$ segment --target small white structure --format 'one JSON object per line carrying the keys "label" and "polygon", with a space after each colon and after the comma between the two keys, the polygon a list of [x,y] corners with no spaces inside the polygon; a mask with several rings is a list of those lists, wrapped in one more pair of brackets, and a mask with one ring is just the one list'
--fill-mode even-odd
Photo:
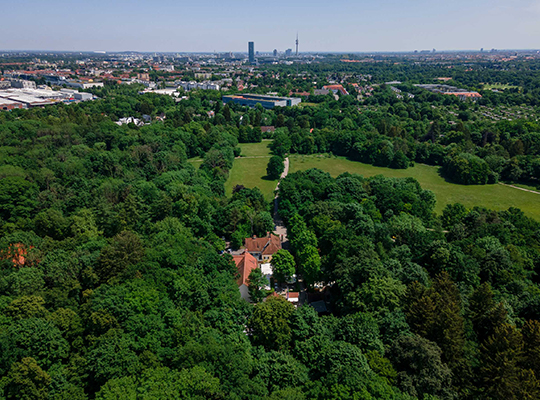
{"label": "small white structure", "polygon": [[[270,278],[273,276],[273,272],[270,263],[262,263],[264,264],[260,264],[260,268],[263,275],[267,278],[268,282],[270,282]],[[268,284],[265,288],[266,290],[270,290],[270,286]]]}

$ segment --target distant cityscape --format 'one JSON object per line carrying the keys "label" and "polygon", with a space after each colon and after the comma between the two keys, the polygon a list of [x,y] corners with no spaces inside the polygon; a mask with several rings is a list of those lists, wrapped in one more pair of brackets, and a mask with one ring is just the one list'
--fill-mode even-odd
{"label": "distant cityscape", "polygon": [[[176,97],[178,102],[182,100],[182,93],[194,90],[243,91],[257,89],[252,78],[259,76],[258,67],[277,65],[294,66],[298,69],[311,64],[331,62],[350,63],[374,63],[395,62],[432,63],[474,65],[479,62],[509,62],[540,59],[539,50],[503,50],[451,51],[423,50],[406,53],[359,53],[341,54],[300,52],[298,34],[295,40],[295,51],[291,48],[266,52],[257,51],[255,41],[247,41],[246,53],[193,53],[85,52],[46,52],[8,51],[0,52],[0,110],[38,107],[59,103],[68,103],[95,100],[97,96],[86,92],[101,88],[108,82],[120,84],[139,84],[143,86],[141,93],[151,92]],[[295,100],[310,93],[290,93],[295,97],[288,98],[276,96],[275,100],[248,98],[246,94],[224,97],[224,100],[246,105],[260,104],[267,108],[284,105],[297,105],[300,101]],[[451,94],[463,99],[476,99],[481,97],[478,92],[427,82],[418,87],[437,93]],[[326,84],[314,88],[313,94],[322,95],[332,92],[335,96],[350,94],[339,82],[334,82],[330,79]],[[371,89],[365,85],[355,86],[358,96],[369,96]],[[398,88],[391,87],[396,96],[400,98],[404,95]],[[274,75],[274,79],[279,79],[279,75]]]}

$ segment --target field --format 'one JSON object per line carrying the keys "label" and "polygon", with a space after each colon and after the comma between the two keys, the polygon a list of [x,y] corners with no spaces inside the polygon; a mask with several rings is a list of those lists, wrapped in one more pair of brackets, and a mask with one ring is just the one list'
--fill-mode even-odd
{"label": "field", "polygon": [[[540,221],[540,195],[501,185],[468,186],[455,184],[445,181],[438,173],[438,167],[419,164],[405,170],[398,170],[374,166],[348,160],[342,157],[333,157],[318,155],[291,155],[290,160],[290,173],[311,168],[318,168],[329,173],[335,177],[344,172],[356,173],[368,177],[380,174],[385,176],[402,178],[407,177],[412,177],[418,180],[423,188],[433,191],[437,199],[436,212],[440,213],[446,204],[459,202],[469,208],[480,206],[496,210],[504,210],[513,206],[521,209],[529,216]],[[232,188],[239,183],[250,188],[259,187],[267,200],[272,200],[277,181],[265,180],[267,162],[271,155],[268,146],[270,142],[265,140],[261,143],[240,144],[242,157],[236,159],[225,186],[227,196],[231,196]],[[189,160],[196,165],[200,163],[194,160]]]}
{"label": "field", "polygon": [[540,195],[519,190],[501,185],[479,185],[469,186],[450,183],[439,176],[437,167],[418,164],[414,167],[403,170],[398,170],[379,167],[352,161],[339,157],[305,156],[292,155],[290,159],[290,173],[301,170],[316,168],[329,172],[333,177],[345,172],[356,173],[367,177],[380,174],[391,177],[412,177],[418,180],[423,188],[432,190],[437,198],[436,210],[439,214],[446,204],[459,202],[467,207],[480,206],[496,210],[505,210],[512,206],[519,208],[533,218],[540,220]]}
{"label": "field", "polygon": [[521,89],[520,87],[507,84],[495,83],[493,84],[484,84],[484,89],[493,90],[493,89],[498,90],[512,89],[516,88]]}
{"label": "field", "polygon": [[268,201],[272,199],[274,190],[278,181],[263,179],[266,175],[266,168],[270,157],[269,140],[265,140],[260,143],[247,143],[239,144],[241,151],[241,158],[236,158],[228,179],[225,184],[226,195],[231,197],[233,186],[240,184],[250,188],[258,187],[263,193]]}

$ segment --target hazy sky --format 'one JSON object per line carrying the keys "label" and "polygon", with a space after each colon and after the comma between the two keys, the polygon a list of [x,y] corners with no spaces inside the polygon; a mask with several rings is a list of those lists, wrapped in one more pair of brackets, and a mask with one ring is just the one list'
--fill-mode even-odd
{"label": "hazy sky", "polygon": [[406,51],[429,49],[523,49],[540,48],[540,0],[298,0],[255,0],[195,1],[103,0],[80,1],[74,0],[0,0],[0,49],[52,50],[161,51],[187,52],[196,51],[247,51],[247,41],[254,41],[257,51],[283,50],[293,48],[297,30],[300,38],[300,51],[334,51],[338,52],[387,51]]}

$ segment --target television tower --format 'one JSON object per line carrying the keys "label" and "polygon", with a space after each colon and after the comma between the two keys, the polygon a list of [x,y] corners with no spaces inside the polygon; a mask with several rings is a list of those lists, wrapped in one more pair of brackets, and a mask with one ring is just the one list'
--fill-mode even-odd
{"label": "television tower", "polygon": [[296,44],[296,56],[298,56],[298,43],[299,45],[298,38],[298,33],[297,31]]}

